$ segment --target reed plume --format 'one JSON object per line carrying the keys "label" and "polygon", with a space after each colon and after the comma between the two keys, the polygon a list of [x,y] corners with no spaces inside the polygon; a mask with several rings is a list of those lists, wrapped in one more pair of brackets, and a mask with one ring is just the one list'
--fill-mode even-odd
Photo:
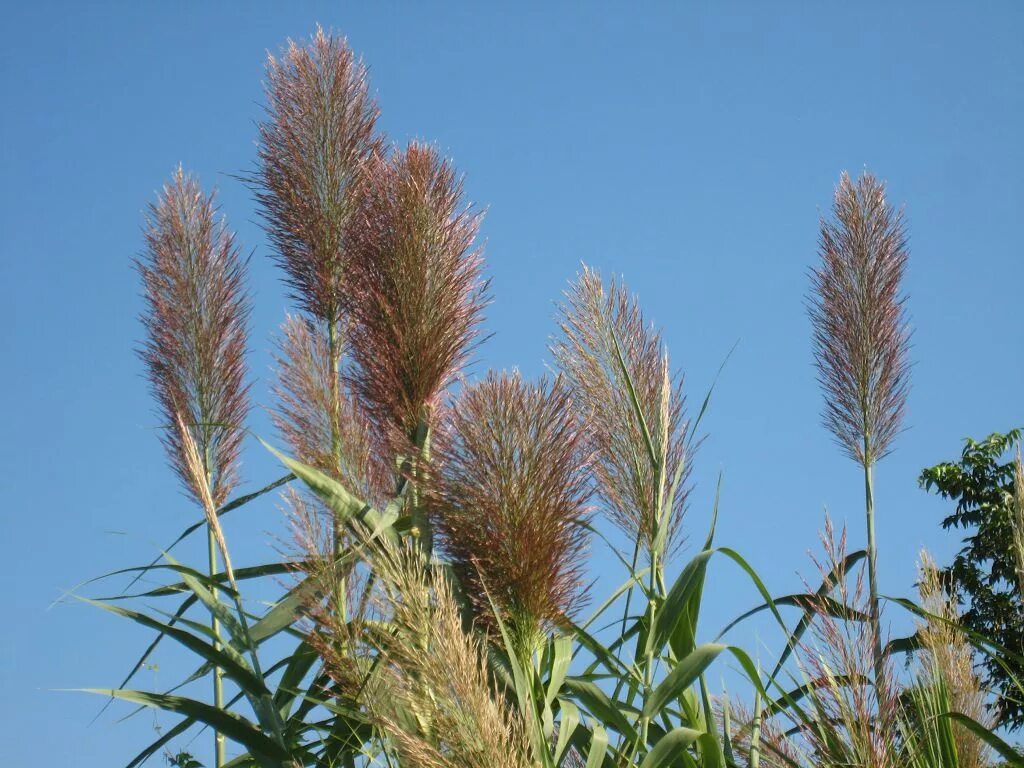
{"label": "reed plume", "polygon": [[762,702],[758,698],[753,709],[741,702],[728,699],[715,702],[716,715],[729,726],[723,729],[728,735],[736,764],[750,768],[791,768],[799,763],[800,753],[777,719],[763,716]]}
{"label": "reed plume", "polygon": [[413,768],[531,768],[535,765],[520,717],[493,686],[485,639],[463,625],[463,618],[443,566],[423,567],[422,555],[412,547],[379,542],[373,557],[374,572],[380,581],[378,608],[388,620],[391,633],[379,643],[380,671],[366,685],[366,698],[372,721],[394,743],[401,765]]}
{"label": "reed plume", "polygon": [[825,398],[824,422],[844,451],[858,463],[870,466],[887,455],[903,421],[909,383],[909,333],[901,287],[908,257],[906,232],[902,213],[893,210],[886,202],[884,185],[866,172],[855,183],[844,173],[836,190],[833,208],[834,221],[822,220],[819,249],[822,265],[813,271],[810,313],[814,329],[815,362]]}
{"label": "reed plume", "polygon": [[[224,221],[217,219],[214,195],[204,196],[197,181],[179,168],[149,211],[145,232],[146,253],[135,262],[143,282],[146,309],[141,319],[147,336],[140,353],[164,424],[162,439],[171,463],[188,494],[202,507],[207,484],[214,505],[220,507],[238,482],[239,449],[243,435],[241,428],[249,409],[245,354],[249,301],[244,288],[246,266]],[[180,421],[190,431],[201,460],[201,472],[192,471]]]}
{"label": "reed plume", "polygon": [[[135,263],[143,281],[146,309],[142,317],[147,336],[141,354],[164,424],[162,439],[170,461],[186,491],[203,509],[208,523],[208,555],[210,576],[217,573],[217,548],[222,553],[228,578],[234,587],[234,576],[217,513],[238,481],[239,450],[249,403],[245,354],[249,300],[245,292],[246,266],[224,221],[217,218],[214,195],[204,196],[198,182],[179,167],[155,204],[150,207],[145,231],[146,251]],[[214,669],[214,705],[223,706],[222,671]],[[223,735],[215,733],[217,766],[225,760]],[[219,623],[214,615],[212,629],[219,646]]]}
{"label": "reed plume", "polygon": [[290,314],[283,323],[275,357],[277,365],[277,381],[273,389],[277,404],[271,418],[296,458],[341,482],[348,489],[370,503],[378,501],[386,480],[375,457],[376,447],[368,419],[355,395],[342,382],[332,360],[328,340],[313,320]]}
{"label": "reed plume", "polygon": [[[868,768],[897,768],[903,764],[895,747],[901,742],[899,693],[891,665],[886,658],[881,679],[873,678],[876,623],[855,618],[854,612],[863,616],[869,612],[870,597],[865,594],[864,568],[857,568],[851,582],[845,577],[837,581],[831,596],[836,602],[831,606],[825,603],[828,595],[813,598],[811,605],[815,617],[810,640],[802,644],[800,656],[801,669],[809,686],[808,699],[814,717],[796,724],[813,756],[812,765],[830,768],[861,766]],[[830,520],[826,519],[822,541],[825,552],[824,560],[813,559],[822,575],[844,572],[843,564],[847,556],[845,528],[836,537]],[[851,615],[835,615],[834,604],[845,606]]]}
{"label": "reed plume", "polygon": [[441,544],[483,623],[493,625],[492,602],[513,631],[519,651],[527,655],[543,629],[561,622],[579,604],[583,559],[587,544],[583,523],[588,519],[590,457],[583,445],[583,432],[570,404],[570,394],[560,379],[526,383],[518,373],[489,374],[483,381],[464,387],[434,442],[434,465],[423,493],[423,504],[441,535]]}
{"label": "reed plume", "polygon": [[[901,287],[908,257],[906,233],[902,213],[893,210],[886,201],[884,185],[866,172],[855,182],[844,172],[835,193],[832,221],[821,220],[819,250],[822,264],[812,272],[812,289],[809,312],[812,323],[815,362],[820,384],[825,395],[824,423],[844,451],[864,468],[869,586],[872,622],[878,623],[873,465],[888,453],[903,421],[909,384],[909,333]],[[884,673],[881,644],[874,648],[876,679],[881,686]],[[880,644],[880,628],[876,626],[874,636]]]}
{"label": "reed plume", "polygon": [[364,166],[381,145],[374,132],[378,108],[369,94],[365,66],[357,59],[344,40],[327,34],[320,28],[306,47],[290,41],[280,57],[268,56],[266,85],[267,119],[259,125],[258,170],[253,180],[269,236],[296,302],[310,315],[333,325],[341,318],[346,298],[345,272],[352,230],[358,218],[360,181]]}
{"label": "reed plume", "polygon": [[612,279],[606,288],[599,273],[585,266],[560,307],[561,337],[551,344],[552,354],[571,386],[580,419],[587,423],[588,446],[596,458],[594,467],[599,495],[609,518],[651,555],[670,549],[677,537],[686,505],[689,458],[686,443],[687,425],[681,376],[672,376],[661,333],[645,320],[636,299],[623,284]]}
{"label": "reed plume", "polygon": [[369,174],[364,209],[351,264],[353,326],[351,330],[354,388],[381,432],[396,438],[403,449],[419,430],[419,448],[441,394],[466,364],[478,334],[486,297],[486,283],[482,278],[482,253],[472,247],[480,219],[462,201],[462,185],[450,163],[424,144],[413,143],[387,161],[375,162]]}
{"label": "reed plume", "polygon": [[[941,688],[950,711],[966,715],[990,730],[995,724],[985,705],[985,693],[974,667],[974,649],[960,625],[960,613],[955,599],[949,596],[943,584],[940,571],[928,553],[922,550],[919,560],[918,585],[921,607],[933,617],[919,623],[917,632],[921,642],[920,669],[917,683],[920,688]],[[989,751],[984,743],[972,732],[957,722],[952,727],[959,768],[983,768],[990,765]]]}
{"label": "reed plume", "polygon": [[332,683],[329,694],[354,706],[361,706],[361,695],[375,665],[376,652],[366,641],[368,627],[373,620],[371,600],[374,593],[374,586],[365,569],[355,567],[355,552],[359,545],[359,536],[355,537],[340,559],[335,552],[334,517],[320,501],[309,492],[290,487],[284,493],[285,510],[293,539],[290,552],[296,573],[305,586],[298,587],[303,597],[300,630],[304,632],[308,643],[317,652]]}
{"label": "reed plume", "polygon": [[[379,110],[369,93],[365,69],[344,40],[325,33],[319,26],[311,41],[303,46],[291,40],[280,56],[268,56],[266,85],[267,117],[259,126],[257,174],[251,178],[278,264],[283,268],[293,300],[307,314],[305,327],[297,320],[287,322],[279,358],[278,408],[274,422],[299,456],[336,479],[356,483],[352,490],[374,484],[371,471],[360,477],[359,469],[370,469],[365,456],[364,423],[342,381],[340,370],[349,320],[346,308],[352,292],[346,281],[354,230],[359,227],[366,166],[382,146],[374,131]],[[334,521],[335,558],[345,547],[342,521]],[[346,590],[339,585],[339,603]]]}

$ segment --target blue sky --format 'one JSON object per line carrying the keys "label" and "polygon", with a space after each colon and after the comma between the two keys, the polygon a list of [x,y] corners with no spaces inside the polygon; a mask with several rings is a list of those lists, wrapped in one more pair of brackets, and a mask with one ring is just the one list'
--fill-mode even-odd
{"label": "blue sky", "polygon": [[[724,472],[719,541],[742,551],[779,595],[799,587],[826,508],[837,521],[850,521],[852,544],[863,542],[861,481],[821,427],[804,301],[819,223],[841,171],[868,168],[888,181],[891,201],[906,207],[912,253],[907,281],[915,360],[906,431],[877,472],[881,586],[889,594],[908,594],[921,546],[948,560],[958,541],[938,528],[947,507],[916,488],[920,468],[958,454],[961,438],[1021,425],[1021,236],[1024,194],[1024,7],[1017,3],[821,3],[521,4],[514,14],[475,4],[218,3],[5,3],[0,78],[5,104],[0,124],[0,285],[7,319],[1,326],[0,538],[8,564],[0,660],[1,765],[117,766],[154,735],[150,714],[119,724],[110,713],[90,726],[98,701],[51,689],[115,684],[147,635],[83,605],[50,606],[63,590],[104,571],[146,561],[195,516],[163,462],[150,401],[133,348],[140,335],[138,284],[129,262],[140,247],[142,210],[179,161],[220,191],[221,207],[252,257],[254,393],[268,403],[270,338],[288,307],[248,192],[234,175],[252,168],[265,53],[321,24],[345,35],[368,62],[389,137],[434,141],[465,174],[468,196],[488,211],[483,228],[495,300],[487,315],[491,338],[473,370],[517,366],[529,376],[543,371],[555,300],[582,261],[623,275],[653,320],[664,326],[674,365],[685,371],[692,405],[698,404],[729,348],[740,342],[718,384],[696,466],[688,532],[702,538],[717,474]],[[284,530],[272,499],[226,526],[238,563],[272,557]],[[705,618],[709,634],[757,600],[736,570],[720,564],[713,569]],[[261,448],[250,444],[244,458],[248,488],[257,487],[279,471]],[[164,687],[174,681],[170,652],[140,682]],[[750,648],[771,640],[750,630],[733,637]],[[256,412],[251,426],[273,438],[265,413]],[[612,560],[598,554],[597,569],[606,573]]]}

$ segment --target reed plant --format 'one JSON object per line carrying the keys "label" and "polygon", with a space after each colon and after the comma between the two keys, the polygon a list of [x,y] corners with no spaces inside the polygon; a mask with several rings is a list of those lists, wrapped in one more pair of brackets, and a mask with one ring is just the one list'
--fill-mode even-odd
{"label": "reed plant", "polygon": [[[238,460],[244,422],[249,406],[244,355],[249,301],[245,286],[245,264],[225,223],[217,218],[213,195],[205,196],[196,180],[178,169],[150,211],[145,233],[146,252],[136,263],[142,278],[147,309],[143,321],[148,336],[141,353],[164,426],[161,434],[167,455],[186,492],[204,510],[208,535],[208,573],[212,578],[218,571],[218,550],[232,586],[236,587],[227,546],[216,512],[238,483]],[[214,707],[224,707],[222,669],[213,668]],[[225,761],[224,735],[215,731],[215,763],[219,768]],[[212,611],[211,626],[217,650],[221,648],[220,621],[216,611]]]}
{"label": "reed plant", "polygon": [[821,265],[813,271],[810,310],[818,378],[825,396],[824,423],[844,452],[862,467],[864,477],[868,575],[875,682],[881,689],[885,676],[879,610],[873,469],[878,461],[889,453],[902,424],[909,385],[909,335],[901,286],[908,258],[907,239],[902,212],[895,211],[886,201],[884,185],[866,171],[856,182],[844,173],[835,191],[832,220],[822,220],[819,245]]}

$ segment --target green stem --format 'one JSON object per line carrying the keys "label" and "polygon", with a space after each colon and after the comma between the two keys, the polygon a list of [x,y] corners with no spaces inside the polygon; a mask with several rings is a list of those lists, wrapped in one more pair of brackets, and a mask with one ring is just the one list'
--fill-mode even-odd
{"label": "green stem", "polygon": [[[644,687],[643,706],[645,708],[652,692],[654,668],[653,640],[658,596],[657,587],[658,555],[652,550],[650,554],[649,591],[649,621],[645,639],[644,674],[643,683]],[[648,743],[650,718],[644,714],[640,720],[639,740],[638,748],[645,751]]]}
{"label": "green stem", "polygon": [[[433,534],[431,521],[421,508],[420,504],[419,485],[424,468],[429,462],[431,437],[428,414],[424,409],[416,427],[410,435],[412,454],[408,468],[413,484],[410,496],[411,512],[411,523],[416,532],[416,542],[428,561],[433,552]],[[403,478],[399,478],[400,484]]]}
{"label": "green stem", "polygon": [[[208,525],[208,555],[209,573],[212,578],[217,573],[218,567],[216,538],[212,526]],[[224,710],[223,671],[220,667],[214,667],[213,673],[214,689],[214,706],[219,710]],[[226,761],[225,740],[224,735],[218,731],[214,729],[215,751],[215,768],[219,768],[224,765]],[[220,623],[215,614],[211,613],[211,628],[214,635],[214,647],[219,651],[221,647]],[[215,600],[218,596],[218,589],[210,587]]]}
{"label": "green stem", "polygon": [[[341,409],[338,373],[340,362],[340,341],[336,319],[329,319],[328,324],[328,349],[330,361],[330,399],[331,449],[335,464],[335,469],[340,473],[342,462],[342,446],[338,425]],[[344,522],[335,515],[333,527],[333,552],[335,564],[339,562],[344,550]],[[347,621],[347,580],[341,576],[338,581],[335,597],[339,617],[343,622]]]}
{"label": "green stem", "polygon": [[876,569],[875,513],[872,464],[869,449],[869,439],[865,437],[864,469],[867,540],[869,594],[869,613],[873,638],[873,655],[876,695],[880,699],[883,691],[884,673],[884,660],[881,642],[881,631]]}
{"label": "green stem", "polygon": [[762,711],[762,700],[759,691],[755,695],[754,715],[751,730],[749,757],[749,768],[760,768],[760,762],[761,729]]}

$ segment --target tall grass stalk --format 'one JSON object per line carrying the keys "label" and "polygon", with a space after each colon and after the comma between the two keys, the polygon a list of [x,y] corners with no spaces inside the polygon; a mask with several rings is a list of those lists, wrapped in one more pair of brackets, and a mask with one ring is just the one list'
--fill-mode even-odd
{"label": "tall grass stalk", "polygon": [[[137,263],[145,288],[146,311],[142,319],[148,335],[141,353],[166,428],[162,437],[169,458],[187,493],[201,506],[207,519],[209,576],[218,574],[217,549],[221,551],[229,579],[233,582],[233,574],[216,511],[236,484],[241,427],[249,407],[244,360],[249,303],[244,287],[245,265],[224,222],[217,220],[214,198],[203,194],[198,183],[179,168],[150,210],[146,231],[147,250]],[[224,707],[222,669],[213,666],[214,706]],[[223,734],[215,730],[215,758],[218,768],[226,760]],[[217,651],[221,649],[221,627],[215,612],[211,610],[211,627]]]}
{"label": "tall grass stalk", "polygon": [[875,684],[881,688],[884,676],[877,578],[877,550],[875,531],[874,465],[890,451],[895,437],[901,429],[909,384],[909,335],[901,286],[908,256],[903,216],[887,204],[884,185],[866,172],[855,182],[844,172],[835,191],[832,220],[821,220],[819,247],[821,265],[813,271],[809,313],[812,321],[815,362],[825,398],[824,423],[845,453],[863,466],[868,559],[868,578]]}

